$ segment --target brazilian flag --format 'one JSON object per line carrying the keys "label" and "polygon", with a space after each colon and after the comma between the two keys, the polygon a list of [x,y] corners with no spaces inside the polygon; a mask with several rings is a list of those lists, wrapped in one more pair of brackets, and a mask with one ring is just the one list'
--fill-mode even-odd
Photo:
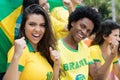
{"label": "brazilian flag", "polygon": [[22,0],[0,0],[0,73],[5,72],[6,70],[7,58],[7,54],[9,50],[14,42],[14,32],[16,21],[16,20],[20,14],[21,13],[21,9],[22,5],[21,7],[22,3]]}
{"label": "brazilian flag", "polygon": [[62,0],[48,0],[48,2],[50,5],[50,11],[52,11],[52,9],[59,6],[63,6],[63,4]]}

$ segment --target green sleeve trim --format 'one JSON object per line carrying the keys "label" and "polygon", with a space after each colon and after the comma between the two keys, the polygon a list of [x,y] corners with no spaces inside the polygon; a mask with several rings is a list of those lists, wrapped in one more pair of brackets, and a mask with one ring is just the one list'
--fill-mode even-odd
{"label": "green sleeve trim", "polygon": [[117,61],[114,61],[113,64],[114,64],[118,63],[118,59]]}
{"label": "green sleeve trim", "polygon": [[24,68],[24,66],[20,65],[18,66],[18,70],[22,72]]}
{"label": "green sleeve trim", "polygon": [[88,62],[88,65],[95,63],[93,62],[95,61],[92,61]]}
{"label": "green sleeve trim", "polygon": [[93,59],[95,63],[96,62],[100,62],[101,61],[97,59]]}
{"label": "green sleeve trim", "polygon": [[10,65],[10,63],[7,63],[7,70]]}
{"label": "green sleeve trim", "polygon": [[[18,67],[18,71],[22,72],[24,70],[24,66],[23,66],[19,64]],[[10,63],[7,63],[7,70],[10,65]]]}

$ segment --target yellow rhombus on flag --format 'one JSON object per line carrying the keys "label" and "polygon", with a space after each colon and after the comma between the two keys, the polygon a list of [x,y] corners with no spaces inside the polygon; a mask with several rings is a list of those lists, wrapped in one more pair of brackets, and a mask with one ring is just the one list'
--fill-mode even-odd
{"label": "yellow rhombus on flag", "polygon": [[21,13],[21,9],[22,5],[21,7],[22,3],[22,0],[0,0],[0,73],[4,72],[6,71],[7,63],[7,54],[12,45],[14,41],[14,32],[16,21],[16,20],[20,14]]}

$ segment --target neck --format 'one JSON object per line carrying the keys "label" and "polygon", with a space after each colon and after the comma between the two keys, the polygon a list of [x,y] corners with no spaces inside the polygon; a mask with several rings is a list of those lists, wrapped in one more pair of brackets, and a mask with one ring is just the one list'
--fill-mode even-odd
{"label": "neck", "polygon": [[67,46],[68,46],[73,49],[77,50],[78,48],[78,42],[75,41],[74,38],[73,38],[69,35],[63,39]]}
{"label": "neck", "polygon": [[110,48],[109,44],[104,42],[102,45],[100,45],[101,50],[103,55],[105,58],[109,56],[110,52],[110,49],[109,46]]}
{"label": "neck", "polygon": [[37,49],[37,45],[31,44],[33,48],[35,51],[35,52],[39,51]]}

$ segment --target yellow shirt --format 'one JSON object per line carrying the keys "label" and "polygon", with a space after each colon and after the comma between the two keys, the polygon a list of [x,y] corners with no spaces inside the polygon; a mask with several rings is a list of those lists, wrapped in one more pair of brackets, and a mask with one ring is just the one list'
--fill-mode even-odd
{"label": "yellow shirt", "polygon": [[[90,52],[92,59],[93,57],[94,62],[100,62],[102,66],[105,62],[105,58],[103,56],[100,48],[99,45],[94,45],[90,47]],[[110,67],[110,73],[112,71],[113,65],[114,64],[118,62],[118,58],[116,57],[115,57]],[[89,80],[91,80],[90,78]]]}
{"label": "yellow shirt", "polygon": [[65,74],[64,76],[64,74],[60,76],[60,79],[63,80],[88,80],[89,67],[90,66],[88,65],[93,63],[93,60],[91,58],[88,47],[86,47],[88,46],[83,43],[85,42],[80,42],[78,46],[78,50],[74,50],[67,46],[63,40],[62,39],[58,41],[58,48],[60,55],[60,60],[61,64],[60,65],[62,70],[64,70]]}
{"label": "yellow shirt", "polygon": [[[53,70],[51,66],[43,56],[41,56],[39,52],[34,52],[33,48],[32,48],[31,44],[27,43],[27,46],[24,50],[21,57],[20,58],[19,63],[18,67],[19,65],[19,70],[21,73],[19,80],[52,80],[53,72]],[[8,54],[8,67],[14,54],[14,47],[12,47]]]}

